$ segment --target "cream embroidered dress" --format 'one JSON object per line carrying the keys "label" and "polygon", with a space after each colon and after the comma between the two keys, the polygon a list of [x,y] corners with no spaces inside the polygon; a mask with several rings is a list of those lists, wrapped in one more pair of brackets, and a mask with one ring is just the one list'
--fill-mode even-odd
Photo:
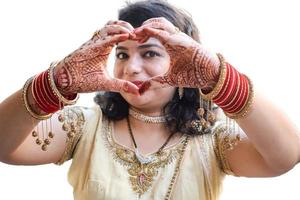
{"label": "cream embroidered dress", "polygon": [[[183,135],[179,142],[168,146],[159,154],[154,153],[150,155],[154,160],[150,163],[141,165],[136,159],[133,151],[127,147],[118,144],[114,138],[113,127],[113,121],[109,121],[102,113],[98,106],[93,108],[74,107],[68,109],[66,118],[65,127],[72,127],[67,131],[75,135],[72,139],[67,141],[68,144],[64,155],[57,164],[61,164],[67,160],[72,159],[72,163],[68,175],[68,180],[74,189],[74,200],[132,200],[139,199],[143,200],[150,199],[160,200],[165,198],[168,192],[176,167],[179,166],[178,176],[174,181],[170,195],[170,199],[179,200],[187,199],[200,200],[217,200],[221,190],[222,180],[226,172],[230,172],[223,155],[224,149],[236,139],[231,136],[225,134],[225,129],[219,126],[214,129],[213,134],[191,137]],[[182,159],[180,163],[178,161],[182,153]]]}

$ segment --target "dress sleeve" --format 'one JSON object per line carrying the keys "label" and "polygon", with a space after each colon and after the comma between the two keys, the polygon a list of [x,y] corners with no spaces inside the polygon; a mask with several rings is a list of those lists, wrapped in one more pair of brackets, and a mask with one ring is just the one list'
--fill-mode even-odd
{"label": "dress sleeve", "polygon": [[86,113],[87,108],[74,106],[75,107],[68,107],[62,110],[59,114],[59,120],[61,123],[63,131],[67,134],[66,141],[66,147],[64,152],[60,160],[55,163],[57,165],[61,165],[65,162],[73,158],[73,152],[74,152],[79,141],[80,140],[83,133],[83,128],[85,124],[86,120],[86,118],[84,114],[85,111]]}
{"label": "dress sleeve", "polygon": [[221,123],[214,128],[213,133],[213,144],[215,153],[218,160],[221,168],[224,173],[230,175],[235,175],[232,171],[230,167],[229,163],[226,157],[226,151],[228,151],[232,150],[235,146],[241,139],[241,138],[240,134],[227,127],[226,123]]}

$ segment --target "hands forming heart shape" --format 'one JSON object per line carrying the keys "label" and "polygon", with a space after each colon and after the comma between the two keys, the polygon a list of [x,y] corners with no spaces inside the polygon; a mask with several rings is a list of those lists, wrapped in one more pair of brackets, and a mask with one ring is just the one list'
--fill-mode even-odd
{"label": "hands forming heart shape", "polygon": [[[164,18],[153,18],[146,21],[139,27],[135,29],[128,23],[124,21],[110,21],[100,30],[95,32],[92,38],[85,43],[72,53],[59,62],[54,71],[54,76],[58,87],[63,94],[83,93],[99,91],[111,91],[118,92],[122,91],[134,94],[140,94],[149,89],[171,86],[191,87],[196,88],[207,89],[212,88],[217,81],[219,74],[219,67],[220,63],[217,55],[208,51],[200,44],[184,33],[179,31],[173,24]],[[141,43],[145,42],[151,37],[158,39],[165,47],[171,58],[171,63],[168,72],[159,76],[153,77],[145,82],[140,88],[128,81],[110,77],[107,71],[107,59],[113,48],[117,43],[129,40],[135,40]]]}

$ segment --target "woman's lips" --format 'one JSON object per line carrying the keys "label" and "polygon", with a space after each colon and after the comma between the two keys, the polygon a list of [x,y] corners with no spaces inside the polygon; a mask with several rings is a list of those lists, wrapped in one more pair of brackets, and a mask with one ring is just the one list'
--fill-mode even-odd
{"label": "woman's lips", "polygon": [[141,96],[146,90],[148,90],[151,85],[149,81],[131,81],[132,83],[136,85],[139,89],[139,92]]}

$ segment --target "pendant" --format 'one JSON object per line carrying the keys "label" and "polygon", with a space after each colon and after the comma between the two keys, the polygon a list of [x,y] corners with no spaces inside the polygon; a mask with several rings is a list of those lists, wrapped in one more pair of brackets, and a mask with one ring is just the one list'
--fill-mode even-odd
{"label": "pendant", "polygon": [[139,186],[142,187],[143,187],[146,180],[146,177],[144,173],[142,173],[138,175],[138,180],[137,181]]}
{"label": "pendant", "polygon": [[139,149],[135,148],[135,155],[138,160],[141,164],[147,164],[151,162],[153,162],[154,158],[155,157],[151,156],[146,157],[141,154],[138,150]]}

